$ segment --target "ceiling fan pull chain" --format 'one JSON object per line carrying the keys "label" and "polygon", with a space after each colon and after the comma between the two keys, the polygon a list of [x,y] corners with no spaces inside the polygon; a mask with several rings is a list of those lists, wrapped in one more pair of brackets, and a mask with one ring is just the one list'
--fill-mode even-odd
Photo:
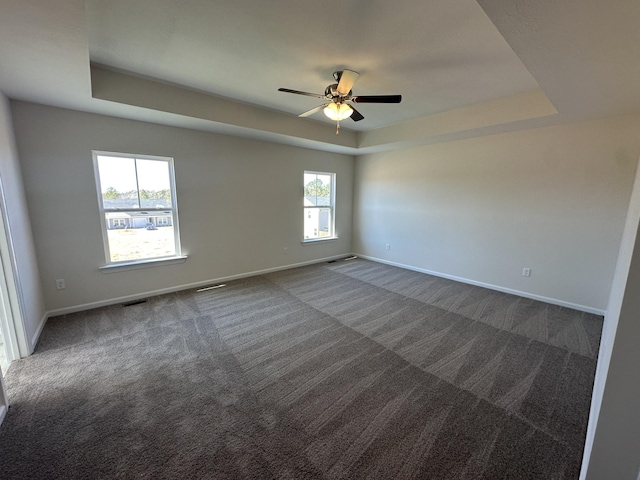
{"label": "ceiling fan pull chain", "polygon": [[339,134],[340,122],[339,120],[337,121],[336,136],[340,135]]}

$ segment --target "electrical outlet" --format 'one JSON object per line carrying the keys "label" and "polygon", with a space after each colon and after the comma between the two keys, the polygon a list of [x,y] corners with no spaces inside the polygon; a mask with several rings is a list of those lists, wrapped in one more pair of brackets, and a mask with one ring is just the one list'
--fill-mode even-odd
{"label": "electrical outlet", "polygon": [[288,254],[288,249],[287,247],[283,247],[283,254],[286,255]]}
{"label": "electrical outlet", "polygon": [[526,267],[522,269],[522,276],[526,277],[530,277],[531,273],[531,269]]}
{"label": "electrical outlet", "polygon": [[61,290],[66,288],[65,281],[64,279],[58,279],[55,281],[56,287],[56,289]]}
{"label": "electrical outlet", "polygon": [[390,245],[388,242],[386,245],[386,250],[390,250]]}

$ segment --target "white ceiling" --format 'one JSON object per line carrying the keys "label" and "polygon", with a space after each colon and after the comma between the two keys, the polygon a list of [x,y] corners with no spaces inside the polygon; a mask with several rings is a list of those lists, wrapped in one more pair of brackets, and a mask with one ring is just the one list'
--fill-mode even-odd
{"label": "white ceiling", "polygon": [[268,1],[208,0],[90,0],[86,4],[90,58],[93,62],[234,99],[297,115],[321,103],[318,99],[294,96],[277,92],[279,86],[321,94],[327,85],[334,83],[332,72],[346,67],[362,74],[353,89],[359,95],[402,94],[405,101],[400,105],[360,105],[365,121],[347,123],[345,127],[361,130],[373,129],[443,111],[536,89],[535,81],[474,0],[427,2],[423,0],[363,1],[324,0],[320,2],[293,0],[272,0]]}
{"label": "white ceiling", "polygon": [[[325,0],[318,2],[295,0],[55,0],[0,0],[0,90],[10,98],[87,111],[355,154],[387,148],[599,116],[640,111],[640,2],[633,0],[539,0],[535,2],[403,0]],[[340,138],[334,135],[335,126],[320,113],[303,120],[296,115],[323,102],[319,99],[277,92],[279,86],[321,94],[333,80],[331,72],[345,68],[360,72],[354,95],[403,94],[402,104],[359,104],[364,120],[342,122]]]}

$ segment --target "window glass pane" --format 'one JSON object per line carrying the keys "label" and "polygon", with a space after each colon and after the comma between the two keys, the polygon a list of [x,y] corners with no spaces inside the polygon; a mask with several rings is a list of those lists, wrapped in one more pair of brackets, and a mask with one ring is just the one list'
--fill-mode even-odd
{"label": "window glass pane", "polygon": [[306,208],[304,214],[304,239],[314,239],[332,236],[332,227],[331,208]]}
{"label": "window glass pane", "polygon": [[172,206],[169,165],[168,162],[152,160],[137,159],[138,186],[140,193],[140,208],[166,208]]}
{"label": "window glass pane", "polygon": [[305,173],[304,178],[305,185],[304,189],[305,205],[326,206],[331,206],[331,190],[332,176],[325,174],[313,174]]}
{"label": "window glass pane", "polygon": [[105,209],[122,209],[139,208],[136,178],[135,160],[132,158],[110,157],[97,155],[97,160],[99,173],[102,203]]}
{"label": "window glass pane", "polygon": [[331,206],[331,183],[332,177],[329,175],[318,174],[316,183],[317,187],[316,193],[317,195],[317,201],[316,205],[321,206]]}
{"label": "window glass pane", "polygon": [[316,192],[317,174],[305,173],[304,176],[304,205],[317,205],[316,196]]}
{"label": "window glass pane", "polygon": [[111,262],[131,261],[172,256],[176,255],[174,231],[173,212],[147,212],[133,211],[111,212],[104,213],[107,230],[108,243]]}

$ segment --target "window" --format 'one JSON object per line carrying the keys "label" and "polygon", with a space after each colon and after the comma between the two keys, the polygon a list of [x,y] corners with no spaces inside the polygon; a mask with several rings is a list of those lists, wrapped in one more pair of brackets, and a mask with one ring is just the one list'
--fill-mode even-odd
{"label": "window", "polygon": [[164,259],[181,256],[180,248],[173,162],[172,158],[102,152],[93,152],[94,164],[104,243],[107,265],[113,265],[158,259]]}
{"label": "window", "polygon": [[330,238],[335,238],[334,228],[335,220],[334,216],[335,206],[335,173],[312,172],[304,171],[304,241],[320,240]]}

